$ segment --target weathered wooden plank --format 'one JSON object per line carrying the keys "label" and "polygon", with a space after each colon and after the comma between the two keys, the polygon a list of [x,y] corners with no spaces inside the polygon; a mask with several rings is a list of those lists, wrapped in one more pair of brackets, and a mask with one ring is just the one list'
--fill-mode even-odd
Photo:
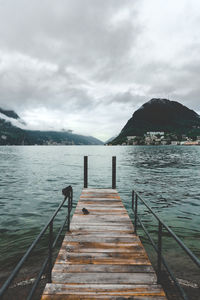
{"label": "weathered wooden plank", "polygon": [[82,253],[77,252],[79,253],[68,252],[62,248],[61,249],[58,256],[61,260],[62,259],[69,261],[78,260],[78,259],[83,260],[81,259],[94,260],[105,259],[109,260],[116,259],[121,260],[125,259],[132,260],[130,259],[140,258],[145,259],[143,258],[148,258],[146,252],[142,251],[135,251],[131,253],[123,252],[102,252],[88,253],[80,252]]}
{"label": "weathered wooden plank", "polygon": [[129,224],[131,224],[131,222],[128,218],[127,216],[119,216],[112,215],[96,216],[91,215],[87,214],[89,215],[77,215],[73,217],[72,223],[78,223],[76,224],[83,223],[102,223],[107,222],[119,224],[120,224],[122,227],[124,223]]}
{"label": "weathered wooden plank", "polygon": [[110,227],[103,229],[99,226],[98,225],[97,229],[91,227],[87,230],[88,229],[82,228],[82,227],[77,230],[75,228],[74,230],[69,232],[68,235],[72,236],[79,235],[88,235],[105,234],[110,234],[111,237],[113,233],[116,234],[131,234],[132,237],[134,235],[136,237],[137,237],[133,232],[133,230],[123,230],[122,231],[121,226],[116,228],[116,225],[111,231]]}
{"label": "weathered wooden plank", "polygon": [[92,232],[88,231],[90,230],[85,231],[87,230],[83,231],[82,231],[78,234],[79,233],[75,234],[71,234],[70,236],[74,236],[72,237],[79,236],[83,236],[85,237],[90,236],[90,237],[95,235],[96,236],[113,237],[128,237],[132,238],[132,236],[131,232],[127,231],[113,230],[112,234],[111,235],[111,231],[92,230]]}
{"label": "weathered wooden plank", "polygon": [[104,197],[100,198],[84,197],[79,199],[80,203],[85,203],[85,201],[89,201],[94,204],[97,203],[102,204],[106,203],[105,204],[107,203],[108,205],[108,202],[113,204],[116,203],[121,204],[120,200],[119,200],[116,198],[111,198],[109,199]]}
{"label": "weathered wooden plank", "polygon": [[[124,230],[124,228],[127,228],[122,226],[127,226],[131,227],[132,230],[133,226],[132,222],[128,221],[128,219],[124,220],[122,218],[123,224],[122,223],[118,221],[113,219],[109,220],[109,218],[103,218],[100,220],[98,215],[94,216],[90,215],[85,215],[87,216],[85,217],[90,216],[90,218],[81,218],[82,222],[82,224],[79,223],[81,222],[75,222],[73,217],[71,224],[72,226],[72,224],[80,227],[85,225],[86,223],[91,224],[89,223],[99,224],[101,220],[102,222],[103,223],[107,223],[109,222],[114,224],[114,226],[117,226],[122,229],[120,230]],[[101,225],[104,226],[103,224]]]}
{"label": "weathered wooden plank", "polygon": [[104,205],[104,206],[109,204],[110,203],[114,205],[115,204],[121,205],[122,208],[123,206],[121,202],[119,202],[121,201],[114,198],[110,199],[102,198],[93,198],[85,197],[83,198],[82,198],[79,200],[80,204],[87,203],[85,202],[90,202],[90,204],[93,204],[98,203],[98,205]]}
{"label": "weathered wooden plank", "polygon": [[96,193],[93,192],[89,193],[82,193],[80,197],[81,198],[88,197],[95,198],[99,199],[97,198],[106,198],[108,199],[113,198],[120,199],[120,195],[119,197],[118,193]]}
{"label": "weathered wooden plank", "polygon": [[75,285],[65,284],[47,284],[45,290],[44,289],[44,294],[59,294],[63,295],[68,294],[84,295],[86,292],[88,296],[89,295],[91,294],[95,295],[96,293],[100,293],[100,294],[105,296],[109,294],[115,296],[125,295],[129,296],[133,295],[134,296],[139,296],[137,295],[143,296],[147,295],[148,296],[165,296],[165,295],[160,285],[156,285],[152,284],[147,285],[119,284],[79,284]]}
{"label": "weathered wooden plank", "polygon": [[[107,222],[105,221],[101,223],[99,220],[99,222],[97,221],[98,222],[92,221],[94,222],[90,221],[92,222],[87,222],[87,223],[85,222],[84,226],[81,225],[83,224],[80,222],[81,223],[77,223],[75,224],[73,221],[72,225],[76,225],[77,226],[77,224],[81,224],[79,225],[83,227],[85,226],[87,226],[85,225],[93,227],[97,226],[101,226],[102,223],[102,226],[107,227],[105,226],[109,227],[107,226],[114,226],[112,227],[117,226],[117,228],[119,224],[115,222],[110,221],[112,222],[107,221]],[[121,224],[121,228],[124,228],[122,227],[130,225],[129,229],[130,227],[131,229],[131,224],[128,223],[128,222],[124,222]],[[132,227],[133,229],[133,226]]]}
{"label": "weathered wooden plank", "polygon": [[[86,219],[88,218],[83,219],[85,218],[76,219],[78,220],[74,219],[72,222],[72,224],[84,224],[82,223],[89,224],[99,224],[99,223],[105,226],[106,225],[117,225],[118,227],[119,223],[117,220],[114,220],[110,219],[112,220],[107,219],[107,220],[104,218],[101,219],[97,218],[93,217],[95,218]],[[123,225],[131,225],[131,222],[127,221],[129,220],[121,219],[120,222],[121,228],[123,228]]]}
{"label": "weathered wooden plank", "polygon": [[83,235],[79,236],[68,236],[64,238],[64,241],[75,242],[86,242],[84,241],[93,242],[98,242],[115,243],[119,243],[124,242],[124,243],[137,241],[137,237],[131,236],[116,237],[104,236],[94,236],[89,235],[84,237]]}
{"label": "weathered wooden plank", "polygon": [[[135,246],[135,250],[133,250],[134,248],[132,247],[123,248],[125,247],[119,247],[116,251],[114,248],[104,247],[94,247],[90,246],[86,249],[87,248],[84,248],[76,246],[66,245],[67,246],[62,246],[62,250],[65,251],[76,253],[90,253],[107,252],[111,252],[115,251],[116,253],[120,252],[125,253],[131,253],[134,251],[144,253],[146,252],[144,250],[139,248],[140,247]],[[116,249],[116,246],[115,247]]]}
{"label": "weathered wooden plank", "polygon": [[59,283],[76,284],[77,282],[81,284],[81,283],[88,284],[86,283],[95,284],[156,284],[157,279],[156,278],[155,274],[149,273],[112,273],[112,277],[110,273],[67,273],[53,272],[52,277],[52,282],[55,283]]}
{"label": "weathered wooden plank", "polygon": [[[112,210],[108,211],[110,210],[104,211],[106,210],[92,210],[90,207],[89,211],[90,215],[95,216],[103,215],[116,216],[126,216],[127,214],[128,213],[124,210],[115,210],[117,211]],[[88,208],[84,206],[80,209],[78,209],[77,208],[76,213],[77,211],[76,216],[81,215],[79,216],[83,215],[82,208]]]}
{"label": "weathered wooden plank", "polygon": [[83,205],[81,209],[76,209],[76,216],[83,215],[82,209],[85,208],[87,208],[90,214],[90,215],[94,216],[105,215],[113,216],[111,215],[118,216],[125,216],[127,215],[127,211],[126,213],[125,209],[115,210],[114,209],[110,210],[106,210],[100,209],[102,210],[98,209],[99,210],[91,209],[89,206],[88,208],[84,206]]}
{"label": "weathered wooden plank", "polygon": [[[123,230],[134,230],[132,224],[124,225],[123,227],[118,224],[119,225],[114,224],[110,225],[108,224],[104,225],[98,224],[100,223],[93,225],[95,224],[75,224],[75,223],[70,225],[71,231],[76,230],[90,230],[90,229],[95,231],[104,230],[111,230],[115,231],[120,230],[123,228]],[[67,240],[67,238],[70,234],[68,232],[65,237]],[[139,238],[138,239],[139,241]]]}
{"label": "weathered wooden plank", "polygon": [[108,201],[115,200],[120,202],[120,198],[118,194],[94,194],[90,193],[92,194],[83,194],[80,196],[80,200],[84,200],[86,198],[92,199],[92,200],[96,202],[96,201],[100,201],[100,200],[104,199]]}
{"label": "weathered wooden plank", "polygon": [[[95,237],[94,235],[90,233],[85,233],[84,235],[84,232],[76,235],[72,235],[64,238],[63,244],[67,244],[72,242],[76,242],[83,245],[88,245],[88,243],[93,243],[93,246],[95,245],[94,243],[98,243],[100,246],[100,243],[107,243],[107,245],[115,244],[115,247],[121,246],[120,243],[124,245],[130,246],[134,244],[138,246],[142,244],[138,243],[137,242],[137,236],[132,236],[129,234],[124,233],[119,231],[118,230],[114,232],[112,237],[109,233],[98,231],[97,232],[95,227],[96,236],[96,240],[92,241]],[[86,238],[82,240],[83,236],[84,237]],[[102,240],[105,239],[106,241]]]}
{"label": "weathered wooden plank", "polygon": [[107,189],[103,188],[99,189],[93,188],[84,188],[83,187],[82,194],[89,193],[107,193],[118,194],[117,190],[113,189]]}
{"label": "weathered wooden plank", "polygon": [[136,240],[135,241],[127,242],[112,242],[108,243],[100,241],[101,242],[94,241],[96,242],[91,242],[86,240],[82,242],[72,241],[73,242],[65,241],[63,242],[62,246],[65,250],[69,249],[70,246],[74,248],[73,249],[77,248],[82,249],[92,248],[105,249],[114,249],[114,252],[118,250],[115,248],[119,248],[129,250],[127,249],[132,250],[132,252],[136,251],[136,249],[141,250],[145,252],[145,251],[141,243],[138,243],[136,238]]}
{"label": "weathered wooden plank", "polygon": [[145,258],[147,259],[148,258],[145,251],[134,251],[134,253],[122,252],[98,252],[92,253],[86,252],[67,252],[61,248],[60,252],[59,253],[59,258],[67,261],[71,261],[75,260],[78,261],[78,259],[83,260],[81,259],[94,260],[105,259],[110,260],[115,259],[120,260],[127,259],[129,260],[139,258],[143,259]]}
{"label": "weathered wooden plank", "polygon": [[[89,204],[91,209],[105,210],[109,211],[110,210],[117,209],[121,210],[125,210],[124,206],[120,202],[116,204],[112,202],[109,203],[109,205],[103,205],[98,202],[96,203],[93,202]],[[82,202],[79,202],[76,207],[78,209],[85,207],[86,201]]]}
{"label": "weathered wooden plank", "polygon": [[105,223],[113,223],[118,224],[120,223],[123,227],[123,224],[131,224],[131,222],[127,219],[129,218],[123,217],[119,217],[119,219],[116,219],[116,216],[112,217],[113,216],[108,216],[107,218],[104,216],[100,217],[102,218],[98,218],[95,216],[90,216],[90,218],[89,218],[86,216],[77,216],[73,218],[73,223],[79,224],[80,223],[89,223],[87,224],[94,223],[96,224],[101,223],[103,225]]}
{"label": "weathered wooden plank", "polygon": [[73,219],[80,218],[88,219],[86,218],[93,219],[95,217],[96,219],[96,217],[101,220],[102,218],[105,219],[112,219],[119,220],[124,219],[129,220],[130,223],[131,221],[127,213],[125,215],[125,210],[123,211],[118,211],[118,214],[113,213],[113,211],[108,211],[104,213],[104,211],[100,211],[100,214],[97,212],[90,210],[90,206],[85,206],[84,209],[85,207],[88,211],[88,214],[84,214],[82,210],[80,212],[76,211],[76,214],[75,214]]}
{"label": "weathered wooden plank", "polygon": [[113,196],[114,197],[120,198],[118,197],[120,197],[118,193],[114,193],[111,191],[107,191],[109,192],[105,191],[106,192],[101,191],[100,192],[98,191],[94,192],[96,191],[85,191],[83,190],[80,197],[82,197],[86,195],[91,195],[93,197],[104,197],[108,198]]}
{"label": "weathered wooden plank", "polygon": [[151,265],[150,261],[146,258],[144,257],[140,257],[136,255],[134,259],[133,257],[129,259],[127,258],[121,259],[123,258],[101,257],[97,258],[93,257],[86,257],[70,256],[65,259],[66,258],[62,257],[62,253],[61,255],[60,253],[56,261],[57,265],[58,263],[77,264],[103,264],[122,265],[126,264],[135,265]]}
{"label": "weathered wooden plank", "polygon": [[129,223],[127,224],[132,224],[132,223],[129,218],[125,215],[120,216],[114,215],[104,215],[94,216],[91,214],[86,214],[88,215],[80,214],[82,215],[78,215],[74,216],[73,220],[71,221],[74,223],[86,223],[84,222],[90,223],[95,222],[93,223],[106,222],[114,222],[118,224]]}
{"label": "weathered wooden plank", "polygon": [[[127,214],[127,212],[123,205],[120,202],[119,204],[115,206],[113,203],[108,203],[110,204],[106,206],[102,205],[99,202],[97,203],[90,204],[90,209],[95,211],[106,212],[110,212],[108,211],[113,212],[111,211],[118,212],[116,211],[122,212],[126,212]],[[76,213],[80,208],[81,210],[84,206],[85,202],[78,202],[77,206],[76,207]]]}
{"label": "weathered wooden plank", "polygon": [[[86,199],[79,202],[81,203],[79,204],[84,205],[82,204],[87,205],[94,205],[96,207],[99,205],[101,205],[101,207],[108,205],[108,201],[109,200],[103,200],[96,202],[97,203],[99,203],[95,205],[95,203],[95,202],[91,200]],[[109,201],[109,203],[112,202],[111,203],[113,206],[124,207],[119,201],[113,200],[112,201]],[[110,207],[110,204],[109,205]]]}
{"label": "weathered wooden plank", "polygon": [[80,242],[82,243],[76,242],[63,242],[62,247],[61,249],[68,252],[91,252],[89,253],[96,252],[140,252],[138,251],[146,253],[145,252],[144,248],[139,244],[137,242],[133,243],[105,243],[99,242],[101,243],[93,242]]}
{"label": "weathered wooden plank", "polygon": [[98,299],[111,300],[121,300],[125,299],[144,300],[166,300],[166,297],[156,296],[134,296],[134,298],[130,295],[117,296],[109,295],[102,295],[97,292],[92,295],[78,294],[77,296],[75,293],[71,294],[63,295],[43,295],[41,299],[42,300],[79,300],[83,299],[92,300]]}
{"label": "weathered wooden plank", "polygon": [[106,265],[108,264],[102,265],[89,264],[87,265],[71,265],[64,263],[54,264],[53,272],[60,272],[65,273],[69,272],[70,273],[74,272],[81,273],[90,273],[94,272],[103,273],[107,272],[108,273],[116,273],[114,272],[121,273],[155,273],[151,265]]}

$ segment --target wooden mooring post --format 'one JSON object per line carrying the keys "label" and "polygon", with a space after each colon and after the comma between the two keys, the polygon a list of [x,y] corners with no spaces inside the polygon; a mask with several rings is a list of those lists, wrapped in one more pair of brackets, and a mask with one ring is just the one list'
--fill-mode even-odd
{"label": "wooden mooring post", "polygon": [[112,159],[112,189],[116,189],[116,156],[113,156]]}
{"label": "wooden mooring post", "polygon": [[[116,189],[116,156],[113,156],[112,159],[112,189]],[[88,188],[88,156],[84,156],[84,188]]]}
{"label": "wooden mooring post", "polygon": [[84,188],[87,188],[88,186],[88,156],[84,156]]}

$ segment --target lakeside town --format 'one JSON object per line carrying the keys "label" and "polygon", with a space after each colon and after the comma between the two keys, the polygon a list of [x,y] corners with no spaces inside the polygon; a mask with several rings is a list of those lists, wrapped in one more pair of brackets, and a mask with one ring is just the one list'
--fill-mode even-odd
{"label": "lakeside town", "polygon": [[167,133],[157,131],[159,132],[148,132],[142,136],[127,136],[126,138],[126,142],[122,143],[122,145],[188,145],[186,146],[199,145],[200,147],[200,136],[194,137],[196,138],[191,138],[183,134],[184,135],[179,136],[175,134]]}

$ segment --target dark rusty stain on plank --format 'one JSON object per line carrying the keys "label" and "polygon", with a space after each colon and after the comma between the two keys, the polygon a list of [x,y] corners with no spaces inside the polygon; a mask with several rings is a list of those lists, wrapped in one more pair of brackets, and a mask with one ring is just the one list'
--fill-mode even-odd
{"label": "dark rusty stain on plank", "polygon": [[[52,283],[46,285],[42,298],[42,300],[87,299],[119,299],[162,300],[166,299],[163,289],[156,283],[157,279],[148,257],[140,240],[134,233],[134,229],[132,223],[120,198],[116,190],[108,189],[84,189],[82,193],[71,223],[71,230],[65,237],[52,272]],[[82,213],[84,207],[90,212],[87,216]]]}

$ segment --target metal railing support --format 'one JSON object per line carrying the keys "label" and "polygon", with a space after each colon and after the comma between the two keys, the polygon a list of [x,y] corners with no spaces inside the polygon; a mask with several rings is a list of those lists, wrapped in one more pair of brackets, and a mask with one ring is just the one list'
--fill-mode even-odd
{"label": "metal railing support", "polygon": [[84,188],[88,188],[88,156],[84,156]]}
{"label": "metal railing support", "polygon": [[116,189],[116,156],[113,156],[112,159],[112,189]]}
{"label": "metal railing support", "polygon": [[70,215],[72,203],[72,194],[70,194],[70,196],[68,200],[68,211],[67,226],[67,231],[70,231]]}
{"label": "metal railing support", "polygon": [[134,201],[135,193],[133,189],[132,194],[132,209],[134,212]]}
{"label": "metal railing support", "polygon": [[137,216],[138,202],[138,195],[136,194],[135,198],[135,202],[134,217],[134,233],[137,234]]}
{"label": "metal railing support", "polygon": [[[62,190],[62,193],[65,197],[53,214],[48,222],[41,231],[34,241],[30,246],[24,255],[18,263],[8,278],[5,282],[0,289],[0,300],[2,298],[19,272],[25,262],[31,254],[34,249],[40,240],[44,235],[49,228],[48,249],[48,255],[45,260],[34,283],[30,292],[26,299],[31,300],[43,274],[46,270],[47,275],[47,279],[50,284],[51,280],[51,274],[53,263],[53,250],[65,226],[68,218],[70,220],[70,213],[72,208],[73,192],[72,187],[68,186]],[[60,210],[64,205],[67,199],[69,200],[68,207],[68,213],[64,221],[64,223],[60,228],[56,237],[53,241],[53,223],[55,218]]]}
{"label": "metal railing support", "polygon": [[161,281],[161,273],[162,257],[162,224],[159,220],[158,225],[158,249],[157,264],[157,280],[159,284]]}
{"label": "metal railing support", "polygon": [[71,190],[70,204],[70,212],[71,212],[73,205],[73,190]]}
{"label": "metal railing support", "polygon": [[[177,279],[163,256],[162,251],[162,246],[163,230],[165,229],[169,236],[174,239],[177,243],[184,251],[188,256],[193,261],[196,266],[200,268],[200,260],[195,255],[180,239],[159,217],[152,209],[142,198],[134,189],[132,192],[132,206],[134,213],[134,219],[135,217],[134,224],[134,232],[137,233],[137,227],[138,227],[137,223],[141,226],[148,238],[150,242],[157,254],[157,280],[160,285],[162,282],[162,266],[163,266],[174,283],[176,287],[180,294],[181,298],[185,300],[189,300],[189,299],[184,290]],[[153,215],[158,222],[158,235],[157,246],[156,244],[149,233],[142,221],[138,213],[138,201],[141,201],[143,204],[148,210],[151,215]]]}
{"label": "metal railing support", "polygon": [[49,259],[48,265],[48,269],[47,273],[48,283],[51,283],[52,281],[51,274],[53,263],[52,264],[53,254],[53,219],[50,223],[49,228],[49,248],[48,261]]}

